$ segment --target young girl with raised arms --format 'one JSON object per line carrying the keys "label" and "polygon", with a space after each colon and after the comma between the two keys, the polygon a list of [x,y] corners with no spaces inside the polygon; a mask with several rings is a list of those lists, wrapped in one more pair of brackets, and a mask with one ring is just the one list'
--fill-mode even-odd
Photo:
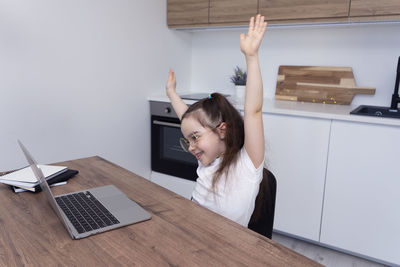
{"label": "young girl with raised arms", "polygon": [[264,153],[264,140],[262,114],[263,86],[259,64],[258,51],[266,29],[266,23],[263,16],[258,15],[251,18],[247,35],[240,34],[240,48],[245,56],[248,76],[246,86],[244,110],[244,119],[225,97],[218,93],[214,93],[188,107],[182,100],[176,92],[176,78],[174,72],[170,69],[165,91],[181,121],[181,130],[184,137],[181,141],[182,146],[196,157],[199,165],[197,171],[198,176],[192,196],[193,201],[242,225],[247,227],[253,211],[263,173]]}

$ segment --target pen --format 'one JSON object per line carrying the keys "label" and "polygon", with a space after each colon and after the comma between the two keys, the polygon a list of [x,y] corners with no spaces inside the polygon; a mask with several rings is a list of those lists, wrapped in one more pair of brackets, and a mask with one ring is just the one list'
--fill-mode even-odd
{"label": "pen", "polygon": [[56,183],[50,185],[51,187],[55,186],[64,185],[68,183],[65,181]]}

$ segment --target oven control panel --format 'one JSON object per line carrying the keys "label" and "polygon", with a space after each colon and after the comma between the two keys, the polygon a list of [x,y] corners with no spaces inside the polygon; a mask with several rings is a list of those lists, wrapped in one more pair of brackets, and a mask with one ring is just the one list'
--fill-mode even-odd
{"label": "oven control panel", "polygon": [[150,101],[150,109],[151,115],[167,117],[174,118],[179,118],[173,109],[173,108],[171,103],[167,102]]}

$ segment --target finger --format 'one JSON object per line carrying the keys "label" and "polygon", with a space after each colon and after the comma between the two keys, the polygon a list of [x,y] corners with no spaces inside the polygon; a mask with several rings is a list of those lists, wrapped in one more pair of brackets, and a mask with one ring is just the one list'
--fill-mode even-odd
{"label": "finger", "polygon": [[169,83],[174,81],[175,79],[175,74],[172,69],[169,70],[168,81],[167,82]]}
{"label": "finger", "polygon": [[264,21],[263,32],[264,33],[266,31],[267,25],[269,23],[265,22]]}
{"label": "finger", "polygon": [[255,31],[260,32],[262,31],[262,29],[264,22],[264,17],[260,15],[258,15],[257,20],[257,25],[255,29]]}
{"label": "finger", "polygon": [[262,33],[265,32],[266,28],[266,23],[265,22],[261,22],[260,25],[260,27],[258,29],[258,33]]}
{"label": "finger", "polygon": [[250,33],[251,32],[254,30],[254,17],[251,17],[250,19],[249,28],[248,32]]}
{"label": "finger", "polygon": [[173,71],[172,71],[171,67],[169,70],[168,77],[168,81],[170,81],[172,76]]}
{"label": "finger", "polygon": [[258,31],[259,31],[260,23],[260,15],[259,13],[256,17],[255,24],[255,30]]}
{"label": "finger", "polygon": [[241,41],[245,40],[245,34],[241,33],[240,35],[240,39]]}
{"label": "finger", "polygon": [[260,32],[265,31],[266,24],[265,19],[265,17],[263,16],[260,17],[260,21],[259,26],[260,24],[259,30]]}
{"label": "finger", "polygon": [[172,72],[172,80],[175,84],[176,78],[176,76],[174,72]]}

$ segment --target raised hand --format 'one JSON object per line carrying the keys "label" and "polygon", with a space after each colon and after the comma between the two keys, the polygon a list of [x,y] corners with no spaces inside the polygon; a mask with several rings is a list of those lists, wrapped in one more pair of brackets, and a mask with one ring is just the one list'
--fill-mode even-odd
{"label": "raised hand", "polygon": [[179,118],[180,119],[181,119],[183,114],[185,113],[188,108],[187,106],[176,92],[176,78],[175,74],[172,69],[170,69],[168,79],[166,85],[166,93],[171,102],[172,106]]}
{"label": "raised hand", "polygon": [[166,85],[166,92],[168,96],[172,93],[175,93],[176,91],[176,78],[175,74],[172,69],[170,69],[168,79]]}
{"label": "raised hand", "polygon": [[257,55],[259,46],[260,46],[263,36],[266,30],[267,22],[264,22],[264,17],[259,14],[258,14],[255,19],[251,17],[249,25],[249,27],[247,35],[243,34],[240,35],[240,47],[241,51],[246,55],[244,56],[253,56]]}

